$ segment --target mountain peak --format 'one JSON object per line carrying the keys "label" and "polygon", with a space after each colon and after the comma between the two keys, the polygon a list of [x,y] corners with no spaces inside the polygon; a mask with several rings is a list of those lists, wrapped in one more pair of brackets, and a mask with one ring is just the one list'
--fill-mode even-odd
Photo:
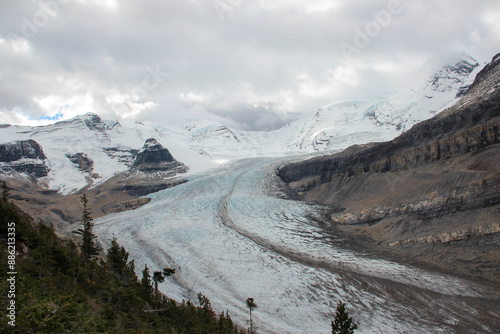
{"label": "mountain peak", "polygon": [[81,116],[81,117],[85,117],[92,118],[96,117],[100,119],[100,116],[96,113],[92,112],[88,112],[82,115]]}
{"label": "mountain peak", "polygon": [[81,119],[87,127],[91,130],[105,131],[106,129],[105,125],[102,121],[99,115],[98,115],[94,113],[88,113],[86,114],[81,116]]}
{"label": "mountain peak", "polygon": [[456,61],[452,64],[446,65],[441,68],[428,82],[431,90],[440,92],[451,91],[459,89],[465,81],[479,64],[475,59],[468,55],[466,55],[461,59]]}
{"label": "mountain peak", "polygon": [[175,161],[175,160],[168,150],[161,145],[155,138],[150,138],[145,141],[143,148],[137,153],[136,158],[134,165],[138,165],[150,163],[156,163],[171,162]]}
{"label": "mountain peak", "polygon": [[492,62],[500,61],[500,53],[496,54],[492,59]]}
{"label": "mountain peak", "polygon": [[159,173],[163,177],[174,176],[180,173],[184,173],[187,171],[187,167],[183,164],[174,159],[168,149],[164,147],[154,138],[147,138],[143,147],[136,155],[134,165],[139,171],[147,173]]}
{"label": "mountain peak", "polygon": [[145,142],[145,143],[141,151],[139,152],[148,151],[159,151],[165,148],[154,138],[148,138]]}

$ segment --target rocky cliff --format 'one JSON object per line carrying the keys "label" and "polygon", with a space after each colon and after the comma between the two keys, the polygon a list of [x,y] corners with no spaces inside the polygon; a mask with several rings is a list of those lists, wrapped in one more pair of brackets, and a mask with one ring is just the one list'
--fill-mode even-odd
{"label": "rocky cliff", "polygon": [[9,175],[13,173],[20,173],[37,178],[48,176],[49,169],[45,162],[46,157],[41,146],[35,141],[30,139],[28,140],[18,141],[0,144],[0,173]]}
{"label": "rocky cliff", "polygon": [[139,171],[149,173],[156,173],[171,174],[173,175],[187,171],[187,167],[183,164],[174,159],[174,158],[167,149],[162,146],[155,138],[148,138],[146,141],[142,149],[138,151],[135,157],[133,166]]}
{"label": "rocky cliff", "polygon": [[499,136],[500,120],[500,56],[497,55],[477,76],[473,83],[457,104],[431,119],[418,124],[392,141],[352,147],[339,154],[317,158],[280,167],[277,173],[293,193],[305,200],[323,204],[326,209],[320,220],[322,225],[329,230],[345,232],[356,238],[371,242],[378,247],[445,268],[491,280],[498,281],[500,270],[496,259],[500,258],[500,231],[498,227],[498,219],[500,211],[500,140]]}
{"label": "rocky cliff", "polygon": [[74,154],[67,154],[67,156],[70,160],[72,162],[82,171],[89,173],[92,173],[94,164],[93,160],[88,157],[87,154],[83,153],[76,153]]}

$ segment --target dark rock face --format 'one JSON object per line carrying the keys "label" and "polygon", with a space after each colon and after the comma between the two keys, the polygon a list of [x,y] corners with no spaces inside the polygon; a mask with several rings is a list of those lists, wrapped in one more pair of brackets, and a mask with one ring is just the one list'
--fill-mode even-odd
{"label": "dark rock face", "polygon": [[89,113],[90,114],[85,115],[84,122],[87,127],[91,130],[95,130],[103,132],[106,131],[106,127],[99,116],[97,114],[93,114]]}
{"label": "dark rock face", "polygon": [[500,53],[499,53],[493,57],[492,61],[488,64],[479,72],[470,88],[468,89],[471,89],[478,86],[488,77],[496,76],[495,72],[498,73],[498,69],[500,65]]}
{"label": "dark rock face", "polygon": [[23,158],[28,159],[38,159],[42,160],[46,159],[41,146],[37,142],[33,140],[28,140],[24,141],[18,141],[9,143],[1,144],[0,147],[0,162],[11,162],[19,160]]}
{"label": "dark rock face", "polygon": [[471,85],[463,85],[465,86],[461,86],[457,92],[456,96],[454,97],[459,98],[465,95],[465,93],[469,90],[470,86]]}
{"label": "dark rock face", "polygon": [[3,173],[10,174],[13,172],[18,173],[23,173],[32,176],[36,178],[46,177],[50,171],[48,167],[43,163],[24,163],[22,164],[12,164],[8,166],[4,166],[0,167],[0,169]]}
{"label": "dark rock face", "polygon": [[171,188],[184,183],[188,181],[185,180],[178,180],[173,182],[167,183],[152,183],[130,184],[124,185],[115,189],[117,191],[126,191],[129,195],[134,196],[145,196],[149,194],[157,192],[162,190]]}
{"label": "dark rock face", "polygon": [[140,199],[136,199],[123,202],[106,205],[102,208],[103,213],[107,214],[114,213],[122,212],[132,210],[134,210],[147,204],[151,201],[151,198],[138,198]]}
{"label": "dark rock face", "polygon": [[[500,118],[495,118],[476,126],[466,127],[471,122],[464,117],[455,118],[451,117],[440,122],[417,125],[405,134],[390,142],[386,143],[371,145],[367,147],[353,147],[346,152],[332,157],[322,157],[307,161],[282,167],[278,171],[278,175],[287,183],[306,179],[310,181],[299,191],[305,191],[309,188],[328,182],[333,178],[343,175],[350,177],[359,174],[372,172],[381,173],[406,169],[441,160],[449,159],[493,145],[500,143]],[[459,127],[465,127],[454,134],[440,138],[439,134],[434,132],[440,129]],[[500,113],[498,109],[490,109],[494,113]],[[465,115],[473,115],[468,108]],[[500,107],[500,99],[497,102]]]}
{"label": "dark rock face", "polygon": [[94,164],[93,160],[88,157],[85,153],[76,153],[74,154],[67,154],[67,156],[73,164],[74,163],[82,172],[92,173]]}
{"label": "dark rock face", "polygon": [[2,144],[0,144],[0,162],[3,163],[0,168],[5,173],[10,173],[14,172],[21,173],[25,173],[33,176],[37,178],[44,177],[48,175],[49,170],[44,161],[46,157],[41,146],[35,140],[26,140],[24,141],[19,141]]}
{"label": "dark rock face", "polygon": [[155,163],[167,163],[175,161],[175,160],[168,150],[161,145],[157,140],[153,138],[146,139],[146,141],[142,149],[137,153],[134,165],[148,164]]}
{"label": "dark rock face", "polygon": [[128,149],[120,147],[112,147],[110,148],[105,148],[104,150],[107,155],[113,159],[115,159],[127,165],[128,166],[130,166],[134,164],[134,160],[139,150],[133,149]]}
{"label": "dark rock face", "polygon": [[182,173],[188,171],[185,165],[175,160],[168,150],[161,145],[155,138],[148,138],[146,141],[142,149],[136,154],[133,166],[142,172],[152,173],[159,172],[166,172],[174,175],[178,173]]}

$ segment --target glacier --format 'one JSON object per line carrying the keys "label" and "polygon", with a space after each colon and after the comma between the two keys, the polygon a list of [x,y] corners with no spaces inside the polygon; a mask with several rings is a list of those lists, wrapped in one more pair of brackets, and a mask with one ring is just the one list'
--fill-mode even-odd
{"label": "glacier", "polygon": [[130,212],[105,216],[96,220],[95,232],[106,247],[113,235],[130,252],[139,273],[146,263],[151,270],[159,270],[165,267],[175,268],[177,273],[159,288],[167,296],[176,300],[196,300],[197,293],[201,292],[209,298],[217,311],[228,309],[235,322],[244,327],[247,316],[245,301],[248,297],[254,298],[259,307],[253,313],[258,333],[328,333],[338,300],[347,303],[349,312],[359,324],[359,333],[450,333],[449,324],[473,322],[469,314],[493,312],[482,301],[497,298],[495,292],[473,283],[450,276],[425,271],[411,266],[380,258],[345,247],[343,237],[325,233],[312,217],[320,209],[316,205],[284,199],[275,171],[278,166],[288,161],[288,158],[252,158],[237,161],[215,170],[194,175],[188,183],[150,195],[152,202],[146,206]]}

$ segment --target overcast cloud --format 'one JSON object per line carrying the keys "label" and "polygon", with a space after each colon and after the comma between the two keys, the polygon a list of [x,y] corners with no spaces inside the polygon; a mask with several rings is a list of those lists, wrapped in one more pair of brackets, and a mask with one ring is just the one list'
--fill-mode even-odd
{"label": "overcast cloud", "polygon": [[277,128],[328,103],[340,100],[387,95],[398,89],[421,84],[442,65],[466,52],[484,64],[500,51],[500,1],[442,0],[438,1],[392,0],[310,0],[306,1],[213,0],[55,0],[11,1],[0,1],[0,123],[29,124],[44,124],[88,112],[123,119],[150,120],[166,123],[191,118],[213,119],[241,129],[266,130]]}

